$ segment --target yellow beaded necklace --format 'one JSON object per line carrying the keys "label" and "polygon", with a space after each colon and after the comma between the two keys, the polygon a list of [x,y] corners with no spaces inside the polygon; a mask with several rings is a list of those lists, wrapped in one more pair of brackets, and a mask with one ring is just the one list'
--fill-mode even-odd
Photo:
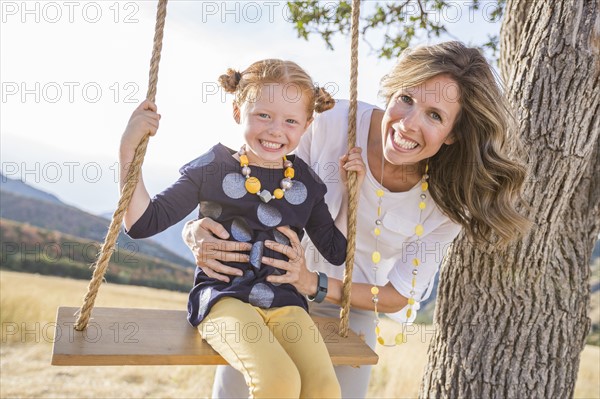
{"label": "yellow beaded necklace", "polygon": [[292,162],[287,160],[286,156],[283,156],[284,176],[280,183],[280,188],[275,189],[272,194],[266,189],[261,191],[261,183],[259,179],[250,175],[251,171],[248,158],[246,154],[246,149],[244,144],[238,152],[241,169],[246,180],[245,183],[245,187],[246,191],[252,194],[257,194],[260,199],[265,203],[268,203],[272,198],[279,199],[284,198],[285,191],[291,188],[293,184],[292,180],[295,175]]}
{"label": "yellow beaded necklace", "polygon": [[[377,306],[378,300],[379,289],[376,284],[377,278],[378,265],[381,259],[381,255],[378,249],[378,242],[381,231],[380,227],[382,223],[381,218],[382,209],[381,206],[384,194],[383,187],[383,182],[385,158],[382,153],[382,164],[380,184],[381,187],[376,190],[376,194],[378,198],[377,217],[375,221],[374,233],[375,237],[375,250],[372,255],[374,278],[373,286],[371,289],[372,297],[372,301],[374,305],[375,323],[375,330],[377,341],[380,345],[391,347],[402,344],[405,340],[404,333],[405,323],[402,324],[402,331],[395,336],[393,344],[388,344],[380,334],[380,319]],[[419,222],[415,227],[414,231],[417,238],[416,243],[420,248],[420,237],[424,234],[424,229],[422,223],[422,213],[426,206],[425,200],[427,199],[426,193],[428,189],[428,161],[425,167],[425,172],[421,179],[421,190],[419,206]],[[413,267],[410,296],[408,299],[408,308],[406,314],[407,321],[411,317],[413,310],[416,282],[416,278],[420,261],[416,255],[412,262]]]}

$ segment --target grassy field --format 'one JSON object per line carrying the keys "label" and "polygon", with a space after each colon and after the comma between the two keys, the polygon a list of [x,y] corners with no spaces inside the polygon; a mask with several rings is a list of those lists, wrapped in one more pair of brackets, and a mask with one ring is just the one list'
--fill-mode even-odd
{"label": "grassy field", "polygon": [[[214,367],[208,366],[82,367],[64,367],[50,366],[52,323],[58,306],[80,306],[88,282],[60,278],[2,271],[0,275],[0,319],[2,326],[2,340],[0,348],[0,398],[20,397],[135,398],[157,397],[171,398],[210,397]],[[425,365],[428,342],[424,342],[414,339],[408,344],[393,348],[378,348],[380,358],[379,365],[374,368],[368,397],[412,398],[417,396],[421,373]],[[173,292],[140,287],[124,286],[105,284],[100,290],[96,305],[155,308],[186,309],[187,295]],[[600,347],[587,346],[583,353],[578,381],[575,393],[575,398],[600,398]],[[390,334],[395,327],[390,322],[384,327]]]}

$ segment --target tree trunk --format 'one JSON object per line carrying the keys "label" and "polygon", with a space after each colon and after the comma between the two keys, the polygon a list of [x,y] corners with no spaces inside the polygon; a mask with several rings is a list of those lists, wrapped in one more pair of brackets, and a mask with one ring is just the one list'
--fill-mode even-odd
{"label": "tree trunk", "polygon": [[600,227],[600,16],[598,0],[576,0],[508,0],[501,33],[501,68],[509,97],[516,110],[519,134],[527,152],[530,170],[524,196],[530,207],[526,212],[534,223],[532,230],[525,238],[504,251],[498,251],[490,245],[473,246],[461,234],[442,269],[434,322],[436,329],[429,351],[429,359],[420,393],[421,397],[480,398],[564,398],[573,396],[580,358],[590,326],[587,314],[589,301],[589,261]]}

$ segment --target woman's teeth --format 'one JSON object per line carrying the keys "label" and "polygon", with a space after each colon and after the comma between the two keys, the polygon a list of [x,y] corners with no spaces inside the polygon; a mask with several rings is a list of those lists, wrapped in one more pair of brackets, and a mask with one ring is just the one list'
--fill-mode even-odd
{"label": "woman's teeth", "polygon": [[395,132],[394,132],[393,136],[393,140],[396,145],[404,149],[409,150],[414,149],[418,144],[418,143],[403,138],[399,133]]}
{"label": "woman's teeth", "polygon": [[283,144],[266,141],[261,140],[260,142],[262,146],[263,146],[270,149],[278,149],[282,147],[282,145]]}

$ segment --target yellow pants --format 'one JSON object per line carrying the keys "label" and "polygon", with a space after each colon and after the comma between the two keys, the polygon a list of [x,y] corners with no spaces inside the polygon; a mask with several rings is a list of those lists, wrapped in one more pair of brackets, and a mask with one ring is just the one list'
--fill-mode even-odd
{"label": "yellow pants", "polygon": [[266,309],[259,308],[234,298],[223,298],[214,305],[207,316],[198,327],[202,337],[236,369],[242,373],[249,388],[249,398],[340,398],[341,392],[326,346],[317,328],[308,314],[304,309],[294,306]]}

